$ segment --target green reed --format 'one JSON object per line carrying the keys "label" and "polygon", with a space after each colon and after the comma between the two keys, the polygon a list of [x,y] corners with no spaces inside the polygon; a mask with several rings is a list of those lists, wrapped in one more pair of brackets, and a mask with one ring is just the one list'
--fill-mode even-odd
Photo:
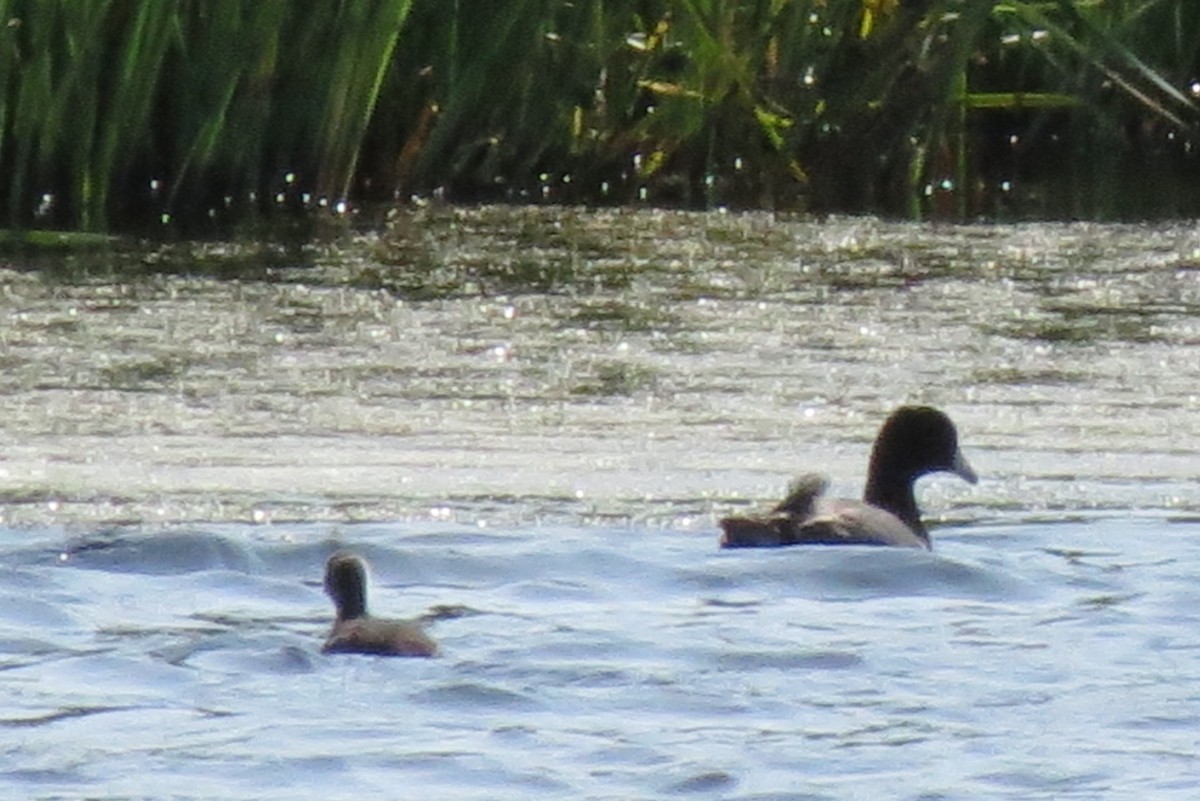
{"label": "green reed", "polygon": [[[1141,150],[1173,166],[1195,167],[1183,154],[1200,121],[1191,84],[1200,74],[1200,4],[1190,0],[1008,0],[1004,2],[851,0],[342,0],[321,4],[274,0],[0,0],[0,218],[15,226],[49,225],[99,231],[168,215],[186,223],[214,214],[236,217],[265,207],[403,196],[443,189],[452,197],[783,206],[920,215],[938,212],[942,192],[958,217],[977,212],[991,173],[986,149],[1003,126],[1071,141],[1070,169],[1117,192],[1141,136]],[[1020,170],[1037,162],[1037,147],[1010,157]],[[1038,176],[1051,180],[1065,168],[1049,157]]]}
{"label": "green reed", "polygon": [[[0,161],[7,216],[17,223],[24,221],[42,193],[53,193],[60,205],[59,220],[89,230],[106,228],[109,214],[134,207],[195,212],[227,195],[271,189],[288,170],[300,173],[312,191],[339,199],[348,192],[368,127],[411,1],[346,0],[317,5],[275,0],[199,0],[163,3],[152,0],[5,0],[0,3]],[[161,202],[149,197],[151,179],[164,182]]]}

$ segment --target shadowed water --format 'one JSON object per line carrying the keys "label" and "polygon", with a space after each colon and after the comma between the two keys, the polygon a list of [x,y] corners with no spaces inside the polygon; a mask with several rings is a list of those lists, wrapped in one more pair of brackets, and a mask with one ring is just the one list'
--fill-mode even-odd
{"label": "shadowed water", "polygon": [[[1200,770],[1195,754],[1200,702],[1195,576],[1200,538],[1200,234],[1194,226],[1045,226],[942,228],[845,219],[820,223],[734,215],[478,208],[416,212],[377,232],[302,247],[190,245],[148,252],[1,258],[0,575],[0,796],[27,798],[277,798],[394,795],[399,788],[429,798],[1192,798]],[[934,403],[951,413],[981,484],[927,478],[917,489],[935,540],[934,554],[852,548],[719,552],[716,518],[775,501],[795,471],[825,470],[839,493],[858,494],[872,437],[887,411],[901,402]],[[444,655],[433,661],[321,656],[332,611],[319,586],[324,559],[339,546],[362,552],[373,564],[372,604],[382,615],[427,616]]]}

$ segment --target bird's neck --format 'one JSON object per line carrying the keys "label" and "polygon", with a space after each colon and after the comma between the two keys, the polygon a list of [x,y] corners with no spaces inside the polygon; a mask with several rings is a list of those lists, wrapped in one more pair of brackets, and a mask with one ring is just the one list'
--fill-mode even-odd
{"label": "bird's neck", "polygon": [[366,617],[366,609],[365,588],[361,587],[346,587],[339,598],[338,613],[338,619],[345,620]]}
{"label": "bird's neck", "polygon": [[907,480],[898,485],[880,486],[872,476],[864,490],[864,501],[870,505],[889,511],[921,536],[926,532],[920,520],[920,515],[912,489],[912,480]]}

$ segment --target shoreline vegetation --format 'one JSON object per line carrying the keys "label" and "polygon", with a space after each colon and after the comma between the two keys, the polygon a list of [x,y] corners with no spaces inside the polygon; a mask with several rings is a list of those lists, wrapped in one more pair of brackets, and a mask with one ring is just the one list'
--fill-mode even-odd
{"label": "shoreline vegetation", "polygon": [[339,212],[349,204],[396,203],[429,196],[456,202],[507,201],[610,205],[641,203],[686,208],[762,208],[817,213],[867,213],[914,219],[1138,219],[1200,216],[1200,4],[1192,0],[1063,0],[988,2],[943,0],[342,0],[318,6],[282,0],[0,0],[0,227],[137,232],[213,230],[283,209]]}

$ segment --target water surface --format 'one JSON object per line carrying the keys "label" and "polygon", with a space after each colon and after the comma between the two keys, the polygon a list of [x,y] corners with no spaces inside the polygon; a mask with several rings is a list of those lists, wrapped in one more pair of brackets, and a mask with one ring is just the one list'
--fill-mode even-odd
{"label": "water surface", "polygon": [[[1101,518],[1081,523],[943,528],[936,554],[854,548],[718,552],[711,539],[687,531],[543,526],[480,533],[447,523],[359,524],[332,530],[323,525],[189,527],[165,533],[99,532],[84,535],[8,533],[0,635],[5,741],[0,794],[28,798],[339,798],[400,792],[435,798],[1189,798],[1200,778],[1195,742],[1200,713],[1195,565],[1200,557],[1200,524]],[[398,614],[429,613],[445,654],[434,661],[322,655],[317,652],[330,612],[318,585],[320,564],[336,545],[351,546],[373,560],[375,608]]]}
{"label": "water surface", "polygon": [[[752,215],[437,207],[401,215],[386,229],[300,245],[207,243],[106,254],[3,257],[0,302],[0,573],[1,795],[34,798],[346,798],[408,789],[427,798],[1192,798],[1197,780],[1197,549],[1200,542],[1200,392],[1200,232],[1193,225],[933,227],[854,219],[817,222]],[[796,471],[825,470],[839,493],[858,494],[871,438],[888,410],[902,402],[934,403],[952,414],[981,484],[926,478],[918,488],[937,545],[934,554],[848,549],[719,552],[715,519],[774,501]],[[343,545],[372,560],[379,612],[429,616],[445,655],[434,661],[320,656],[330,611],[318,585],[324,558]]]}

